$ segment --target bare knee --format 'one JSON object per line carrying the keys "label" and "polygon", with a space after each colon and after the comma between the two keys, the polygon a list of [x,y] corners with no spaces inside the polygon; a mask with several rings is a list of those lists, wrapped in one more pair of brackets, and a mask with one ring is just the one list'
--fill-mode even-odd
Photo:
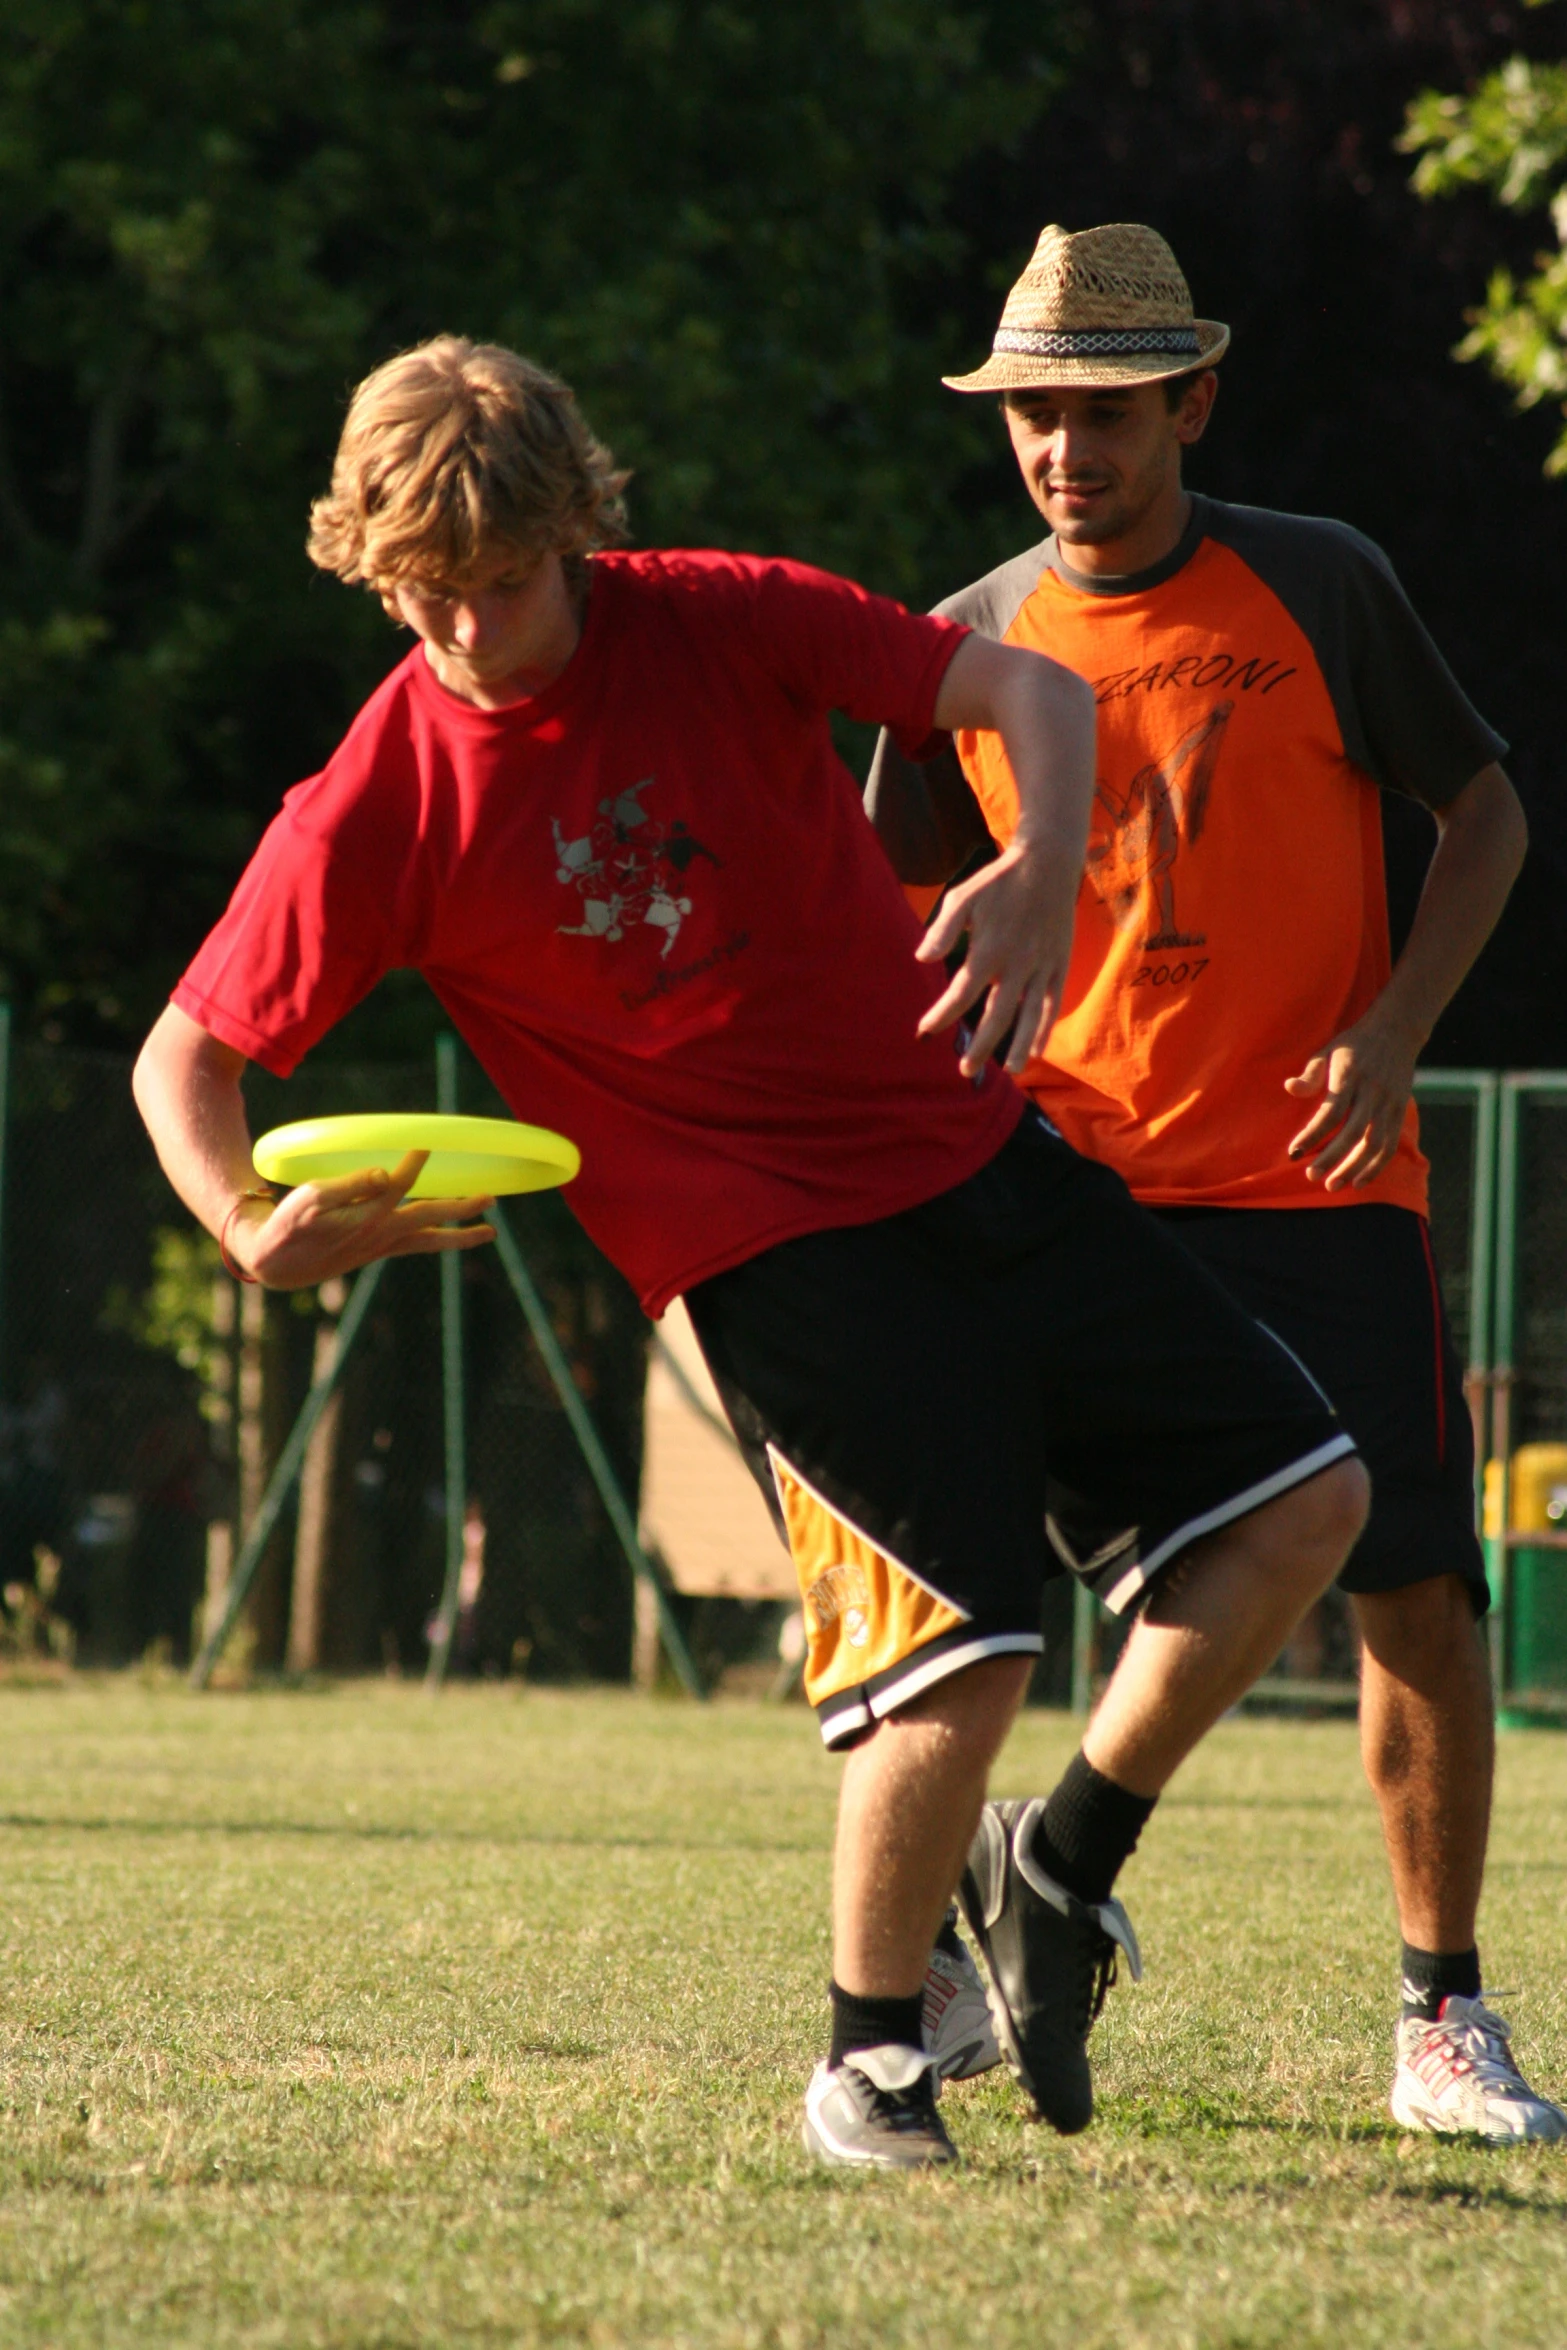
{"label": "bare knee", "polygon": [[1032,1656],[1003,1655],[983,1659],[946,1677],[881,1722],[876,1736],[916,1736],[962,1752],[992,1757],[1004,1742],[1027,1687],[1033,1664]]}
{"label": "bare knee", "polygon": [[1371,1480],[1361,1458],[1353,1455],[1331,1466],[1300,1489],[1301,1500],[1312,1514],[1311,1537],[1335,1553],[1335,1574],[1363,1531],[1369,1515],[1372,1493]]}
{"label": "bare knee", "polygon": [[1470,1587],[1459,1574],[1446,1573],[1389,1591],[1353,1595],[1353,1607],[1365,1647],[1374,1663],[1400,1681],[1422,1684],[1432,1677],[1471,1666],[1484,1655],[1484,1638],[1477,1619]]}
{"label": "bare knee", "polygon": [[1269,1505],[1267,1533],[1271,1546],[1309,1604],[1334,1580],[1363,1529],[1369,1512],[1372,1485],[1362,1460],[1352,1456],[1335,1463]]}

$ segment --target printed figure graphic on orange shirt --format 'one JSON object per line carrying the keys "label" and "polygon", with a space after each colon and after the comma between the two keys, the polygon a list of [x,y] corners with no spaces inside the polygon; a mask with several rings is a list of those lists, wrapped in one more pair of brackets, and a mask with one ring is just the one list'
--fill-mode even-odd
{"label": "printed figure graphic on orange shirt", "polygon": [[1087,849],[1087,877],[1120,930],[1134,926],[1146,887],[1152,890],[1156,915],[1154,930],[1142,942],[1149,951],[1205,945],[1205,933],[1181,933],[1176,922],[1173,873],[1182,839],[1194,845],[1202,832],[1214,770],[1233,703],[1225,700],[1185,736],[1162,765],[1149,763],[1135,774],[1123,799],[1101,778],[1096,780],[1095,800],[1110,818],[1110,834],[1093,833]]}

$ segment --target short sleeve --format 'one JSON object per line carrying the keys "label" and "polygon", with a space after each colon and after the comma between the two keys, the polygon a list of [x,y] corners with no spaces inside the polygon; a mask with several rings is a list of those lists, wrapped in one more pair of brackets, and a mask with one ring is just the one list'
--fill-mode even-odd
{"label": "short sleeve", "polygon": [[922,888],[943,887],[991,845],[988,827],[960,765],[951,735],[943,733],[924,744],[919,760],[910,757],[884,728],[877,743],[864,792],[865,809],[900,882]]}
{"label": "short sleeve", "polygon": [[384,879],[371,862],[351,857],[287,803],[261,841],[222,916],[173,992],[173,1002],[210,1033],[280,1077],[289,1075],[315,1043],[361,999],[397,959]]}
{"label": "short sleeve", "polygon": [[1347,532],[1353,551],[1343,575],[1345,665],[1350,689],[1349,707],[1341,712],[1348,753],[1379,785],[1437,809],[1447,805],[1482,768],[1504,756],[1506,743],[1472,706],[1404,592],[1387,558],[1370,542]]}
{"label": "short sleeve", "polygon": [[968,629],[945,618],[912,614],[896,601],[873,594],[832,573],[788,561],[757,561],[747,564],[760,657],[792,698],[806,707],[840,710],[856,719],[885,726],[912,757],[929,740],[942,677]]}

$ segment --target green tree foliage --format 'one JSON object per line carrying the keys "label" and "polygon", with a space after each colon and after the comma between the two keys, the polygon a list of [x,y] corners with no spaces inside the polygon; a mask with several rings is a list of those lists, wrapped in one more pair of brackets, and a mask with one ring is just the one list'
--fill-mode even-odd
{"label": "green tree foliage", "polygon": [[445,328],[514,342],[572,378],[596,427],[637,470],[633,515],[642,540],[768,546],[820,560],[912,596],[951,568],[959,480],[981,426],[922,388],[968,346],[949,313],[966,252],[950,222],[965,170],[1020,136],[1057,82],[1070,10],[1050,0],[442,0],[10,0],[0,36],[0,986],[71,1026],[136,1027],[206,924],[280,790],[322,758],[354,704],[396,651],[376,606],[312,575],[301,551],[306,505],[325,478],[346,388],[389,350]]}
{"label": "green tree foliage", "polygon": [[[1548,207],[1557,239],[1556,250],[1541,252],[1522,281],[1505,265],[1492,271],[1483,303],[1469,314],[1471,327],[1454,354],[1464,360],[1483,359],[1497,376],[1513,388],[1521,409],[1554,399],[1567,395],[1567,64],[1515,57],[1482,79],[1469,96],[1424,92],[1410,107],[1401,146],[1420,156],[1412,181],[1422,196],[1447,195],[1471,186],[1484,187],[1501,205],[1520,213]],[[1550,474],[1567,475],[1567,432],[1565,426],[1546,463]]]}

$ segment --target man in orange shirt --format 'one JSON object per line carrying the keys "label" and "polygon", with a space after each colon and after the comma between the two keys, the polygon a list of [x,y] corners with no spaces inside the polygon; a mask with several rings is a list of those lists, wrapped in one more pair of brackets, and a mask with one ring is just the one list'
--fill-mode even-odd
{"label": "man in orange shirt", "polygon": [[[1327,1390],[1373,1471],[1373,1515],[1343,1574],[1363,1641],[1361,1748],[1382,1820],[1405,1946],[1393,2113],[1405,2127],[1513,2139],[1567,2134],[1567,2114],[1531,2092],[1511,2058],[1506,2025],[1483,2004],[1475,1932],[1493,1780],[1492,1699],[1479,1619],[1488,1597],[1473,1525],[1471,1431],[1430,1247],[1413,1084],[1417,1055],[1498,918],[1525,850],[1524,816],[1497,761],[1505,746],[1465,700],[1378,549],[1345,525],[1220,504],[1182,489],[1181,455],[1207,428],[1229,330],[1196,317],[1174,254],[1150,228],[1120,224],[1073,234],[1048,227],[1008,300],[990,360],[951,389],[997,393],[1025,483],[1051,535],[937,608],[1006,643],[1050,654],[1094,684],[1099,720],[1095,814],[1061,1016],[1022,1081],[1069,1143],[1112,1166]],[[997,737],[964,731],[911,759],[884,737],[867,791],[871,814],[902,878],[932,901],[940,886],[1013,833],[1017,796]],[[1107,1899],[1119,1853],[1094,1825],[1092,1787],[1080,1805],[989,1806],[974,1852],[964,1905],[981,1942],[996,1855],[1025,1841],[1043,1874],[1083,1901]],[[1440,836],[1418,913],[1397,967],[1390,960],[1378,787],[1410,795],[1432,810]],[[1097,1559],[1081,1562],[1112,1608],[1138,1601]]]}

